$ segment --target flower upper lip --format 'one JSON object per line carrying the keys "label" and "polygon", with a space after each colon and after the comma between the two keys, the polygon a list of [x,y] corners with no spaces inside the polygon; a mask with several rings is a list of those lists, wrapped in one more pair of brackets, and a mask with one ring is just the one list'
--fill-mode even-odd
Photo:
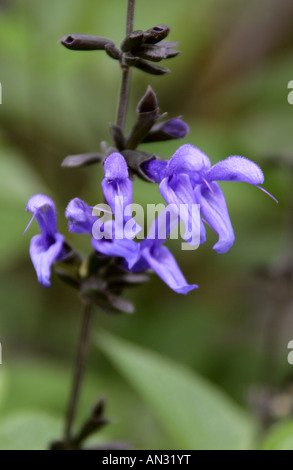
{"label": "flower upper lip", "polygon": [[[225,199],[217,181],[232,181],[245,182],[255,186],[266,192],[261,186],[264,182],[264,176],[260,167],[252,161],[240,156],[232,156],[212,166],[209,158],[199,149],[189,144],[185,144],[179,148],[168,162],[153,160],[144,168],[149,177],[160,184],[160,192],[167,203],[174,203],[179,205],[183,203],[190,204],[199,204],[201,208],[201,214],[204,220],[220,238],[214,249],[219,253],[225,253],[231,248],[235,239]],[[201,236],[201,243],[205,237]]]}
{"label": "flower upper lip", "polygon": [[33,219],[36,218],[40,228],[41,233],[32,238],[30,246],[30,255],[33,263],[40,283],[45,287],[50,287],[51,268],[54,262],[62,260],[66,254],[63,235],[59,234],[57,230],[57,216],[54,202],[48,197],[42,194],[37,194],[28,200],[27,210],[33,214],[33,216],[26,230],[29,228]]}

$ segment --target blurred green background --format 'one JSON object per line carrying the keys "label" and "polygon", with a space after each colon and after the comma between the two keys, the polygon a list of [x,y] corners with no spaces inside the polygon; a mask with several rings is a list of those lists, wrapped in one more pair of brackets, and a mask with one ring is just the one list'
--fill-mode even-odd
{"label": "blurred green background", "polygon": [[[212,231],[208,231],[208,242],[196,252],[181,252],[179,243],[170,243],[189,282],[199,284],[201,288],[185,297],[177,295],[154,276],[148,284],[125,293],[136,305],[135,315],[117,317],[96,313],[94,327],[96,332],[107,331],[183,364],[216,385],[251,414],[260,429],[264,416],[288,417],[293,410],[293,397],[289,393],[284,410],[284,384],[290,383],[293,369],[287,362],[289,340],[293,340],[292,283],[287,281],[262,279],[257,274],[263,266],[274,266],[277,260],[290,255],[290,211],[292,204],[292,175],[285,165],[269,165],[270,155],[292,157],[292,129],[293,107],[287,103],[288,82],[293,79],[293,5],[291,0],[196,0],[137,0],[135,29],[147,29],[161,22],[172,26],[170,39],[180,41],[181,55],[167,64],[173,73],[164,77],[152,77],[135,70],[133,74],[129,124],[137,104],[149,82],[158,94],[162,111],[172,116],[182,115],[191,127],[191,133],[185,141],[200,147],[215,162],[231,155],[244,155],[262,166],[266,177],[265,187],[280,200],[278,206],[260,191],[248,185],[235,183],[222,183],[236,235],[236,244],[227,255],[218,255],[211,249],[216,239]],[[47,290],[38,285],[28,252],[30,237],[37,232],[36,223],[24,238],[22,233],[30,218],[24,208],[29,197],[36,192],[46,193],[54,198],[58,207],[60,232],[68,233],[63,213],[69,200],[77,195],[93,205],[101,200],[101,169],[96,166],[80,170],[61,170],[60,165],[65,156],[82,152],[97,152],[101,141],[109,139],[108,125],[115,119],[120,73],[117,63],[101,52],[73,53],[57,43],[64,34],[78,32],[109,37],[120,44],[125,30],[126,0],[0,0],[0,81],[2,85],[2,103],[0,107],[1,164],[0,177],[0,292],[1,298],[0,335],[3,351],[3,364],[0,368],[4,391],[0,419],[0,448],[1,444],[1,422],[8,422],[12,413],[15,420],[34,410],[60,419],[66,406],[71,378],[72,364],[80,322],[80,304],[77,295],[55,278],[51,289]],[[150,449],[176,448],[180,445],[170,439],[153,410],[115,369],[100,348],[92,344],[79,419],[86,417],[92,403],[101,394],[108,399],[108,415],[116,420],[97,439],[126,440],[133,448]],[[138,181],[135,188],[135,202],[161,202],[158,188]],[[145,148],[169,159],[180,143],[150,144]],[[81,248],[89,250],[89,240],[68,234],[68,239]],[[279,408],[271,404],[271,396],[282,401]]]}

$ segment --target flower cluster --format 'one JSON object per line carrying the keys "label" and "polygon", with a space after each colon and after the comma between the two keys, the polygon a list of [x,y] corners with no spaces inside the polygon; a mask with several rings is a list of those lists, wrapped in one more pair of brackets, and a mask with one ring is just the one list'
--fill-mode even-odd
{"label": "flower cluster", "polygon": [[170,32],[170,28],[164,24],[159,24],[145,31],[140,30],[134,31],[125,37],[119,49],[111,39],[98,36],[79,34],[73,34],[67,35],[60,39],[60,43],[68,49],[75,51],[98,51],[103,50],[113,59],[117,60],[124,66],[137,68],[148,74],[157,75],[163,75],[171,71],[167,68],[158,66],[156,63],[175,57],[180,53],[175,49],[179,43],[165,40]]}
{"label": "flower cluster", "polygon": [[[264,181],[262,170],[254,162],[238,156],[232,156],[212,166],[208,156],[192,145],[182,145],[169,161],[162,160],[152,153],[139,150],[140,144],[185,138],[190,128],[180,117],[166,118],[166,113],[161,113],[157,96],[150,86],[137,105],[137,114],[129,133],[125,135],[125,127],[129,94],[128,85],[130,68],[134,67],[151,74],[162,75],[170,71],[155,64],[177,56],[176,42],[165,41],[171,28],[161,24],[147,30],[133,31],[133,19],[131,13],[128,19],[128,33],[118,48],[111,39],[83,34],[73,34],[63,37],[60,42],[68,49],[75,51],[104,51],[122,65],[123,75],[116,124],[109,125],[113,144],[101,143],[101,153],[73,155],[67,157],[62,163],[63,167],[76,168],[96,163],[104,163],[103,194],[108,205],[107,209],[99,208],[99,216],[94,208],[78,198],[73,199],[65,210],[70,233],[90,235],[93,254],[88,258],[83,257],[73,249],[57,231],[56,210],[53,201],[46,196],[38,195],[29,200],[27,208],[39,222],[41,234],[32,239],[30,253],[40,283],[46,287],[50,285],[51,268],[55,264],[57,273],[62,280],[77,288],[85,296],[109,311],[131,311],[131,307],[120,297],[126,286],[146,281],[146,272],[153,271],[175,292],[185,294],[199,286],[188,284],[171,252],[165,245],[174,228],[183,222],[185,227],[184,241],[195,248],[206,241],[206,225],[219,236],[214,248],[219,253],[226,253],[233,245],[235,238],[224,195],[217,181],[230,181],[245,182],[260,188]],[[152,223],[145,238],[141,239],[138,235],[142,230],[139,224],[132,217],[133,181],[136,176],[158,185],[167,206]],[[110,217],[106,220],[104,216],[106,211]]]}
{"label": "flower cluster", "polygon": [[[113,152],[104,162],[104,177],[101,188],[114,216],[122,221],[122,229],[126,228],[128,221],[133,220],[131,235],[122,230],[122,235],[115,232],[116,226],[113,219],[103,222],[85,202],[78,198],[72,199],[66,210],[70,233],[90,235],[93,248],[99,257],[115,261],[124,272],[141,273],[151,269],[175,292],[185,294],[198,287],[194,284],[188,284],[171,252],[164,244],[173,227],[171,222],[162,212],[154,221],[147,236],[141,241],[135,241],[135,236],[140,230],[131,215],[125,211],[126,207],[132,204],[133,190],[133,183],[129,176],[129,170],[125,158],[119,152]],[[235,238],[224,195],[217,181],[230,181],[245,182],[258,187],[264,183],[263,171],[255,163],[243,157],[232,156],[212,166],[209,159],[202,151],[191,145],[182,145],[168,162],[154,158],[143,164],[142,169],[147,178],[158,184],[161,193],[166,203],[178,207],[177,224],[181,219],[188,228],[193,216],[192,208],[194,204],[200,205],[200,244],[206,241],[206,224],[219,236],[214,249],[219,253],[226,253],[233,245]],[[54,263],[63,262],[68,257],[69,249],[64,237],[57,232],[56,213],[53,201],[46,196],[36,195],[29,200],[27,208],[39,222],[41,234],[32,238],[30,253],[40,283],[46,287],[50,285],[51,268]],[[168,222],[165,238],[160,236],[160,224]],[[104,237],[94,237],[95,225],[104,233]],[[120,202],[117,211],[117,198]],[[183,206],[184,210],[178,210]]]}

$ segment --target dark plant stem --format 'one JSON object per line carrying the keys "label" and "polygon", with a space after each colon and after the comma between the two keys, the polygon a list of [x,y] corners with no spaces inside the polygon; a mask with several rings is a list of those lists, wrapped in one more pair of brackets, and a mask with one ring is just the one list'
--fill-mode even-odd
{"label": "dark plant stem", "polygon": [[88,349],[90,333],[91,322],[92,318],[93,307],[91,303],[86,303],[84,310],[80,339],[78,349],[75,365],[73,380],[70,398],[66,417],[65,430],[65,441],[69,449],[72,442],[72,429],[78,405],[86,361]]}
{"label": "dark plant stem", "polygon": [[[73,441],[72,430],[75,418],[79,400],[84,373],[89,342],[91,321],[92,317],[92,303],[86,303],[85,307],[82,324],[81,334],[75,366],[73,381],[66,419],[65,428],[65,440],[66,446],[69,450],[73,445]],[[122,77],[119,102],[117,120],[116,124],[124,130],[126,122],[129,98],[131,72],[129,67],[125,64],[122,63]],[[135,0],[128,0],[127,20],[126,33],[128,36],[133,31],[135,4]]]}
{"label": "dark plant stem", "polygon": [[[127,65],[122,63],[122,78],[120,91],[120,95],[118,109],[117,119],[116,124],[124,131],[125,127],[128,107],[130,87],[131,74],[131,70]],[[132,33],[133,29],[134,22],[135,0],[128,0],[127,21],[126,34],[128,35]]]}

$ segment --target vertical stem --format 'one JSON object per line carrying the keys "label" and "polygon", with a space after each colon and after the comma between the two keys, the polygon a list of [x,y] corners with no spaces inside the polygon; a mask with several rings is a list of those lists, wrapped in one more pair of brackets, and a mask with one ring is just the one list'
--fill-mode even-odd
{"label": "vertical stem", "polygon": [[134,18],[135,4],[135,0],[128,0],[127,20],[126,33],[127,36],[133,32]]}
{"label": "vertical stem", "polygon": [[[130,87],[131,72],[129,67],[122,63],[122,78],[120,90],[120,94],[116,124],[121,127],[124,132],[125,127],[128,107]],[[135,0],[128,0],[127,19],[126,34],[129,35],[133,30],[134,20],[135,4]]]}
{"label": "vertical stem", "polygon": [[88,348],[92,315],[92,311],[93,311],[91,303],[86,303],[83,316],[81,333],[76,360],[72,386],[66,419],[65,430],[65,440],[69,447],[72,441],[72,428],[74,421],[78,405],[84,371],[85,367],[86,359]]}

